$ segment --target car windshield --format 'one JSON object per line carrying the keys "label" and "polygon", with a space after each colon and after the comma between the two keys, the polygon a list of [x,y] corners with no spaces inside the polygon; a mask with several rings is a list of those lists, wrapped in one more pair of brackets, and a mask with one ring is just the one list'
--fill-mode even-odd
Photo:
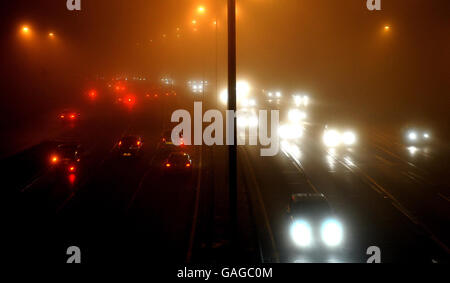
{"label": "car windshield", "polygon": [[303,200],[292,203],[291,208],[291,214],[294,216],[300,216],[300,217],[305,215],[322,217],[324,216],[331,215],[331,209],[327,202],[322,200],[312,200],[310,201],[306,200]]}
{"label": "car windshield", "polygon": [[180,164],[185,163],[188,161],[188,157],[182,154],[178,154],[174,155],[171,155],[169,158],[169,162],[176,164]]}
{"label": "car windshield", "polygon": [[136,137],[125,137],[121,140],[124,145],[135,145],[138,141],[139,139]]}
{"label": "car windshield", "polygon": [[73,157],[77,151],[78,150],[78,146],[76,145],[63,145],[58,147],[58,150],[62,156],[67,158],[69,157]]}
{"label": "car windshield", "polygon": [[[258,266],[263,263],[357,263],[376,262],[409,263],[450,263],[450,0],[38,0],[2,1],[1,36],[0,115],[0,171],[8,221],[2,227],[10,237],[4,245],[18,251],[2,252],[3,257],[33,264],[78,261],[88,264],[167,266],[182,264],[182,278],[200,262],[212,269],[210,279],[223,279],[219,265],[227,262],[239,272],[241,264]],[[313,219],[314,224],[294,223],[297,216]],[[177,276],[171,270],[160,281]],[[273,267],[274,277],[285,273]],[[70,256],[80,249],[81,257]],[[288,266],[299,274],[303,269]]]}

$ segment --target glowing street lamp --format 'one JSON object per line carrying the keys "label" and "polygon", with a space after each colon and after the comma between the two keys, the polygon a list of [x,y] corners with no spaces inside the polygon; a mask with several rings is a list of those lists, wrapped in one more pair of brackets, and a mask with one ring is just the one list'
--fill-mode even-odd
{"label": "glowing street lamp", "polygon": [[203,6],[199,6],[197,9],[198,13],[200,14],[204,14],[206,12],[206,8]]}
{"label": "glowing street lamp", "polygon": [[389,25],[386,25],[385,24],[384,29],[387,33],[388,30],[389,32],[391,28]]}
{"label": "glowing street lamp", "polygon": [[31,33],[31,29],[27,26],[23,26],[21,29],[21,33],[24,35],[29,35]]}
{"label": "glowing street lamp", "polygon": [[55,36],[56,35],[52,32],[51,32],[47,35],[51,38],[54,38]]}

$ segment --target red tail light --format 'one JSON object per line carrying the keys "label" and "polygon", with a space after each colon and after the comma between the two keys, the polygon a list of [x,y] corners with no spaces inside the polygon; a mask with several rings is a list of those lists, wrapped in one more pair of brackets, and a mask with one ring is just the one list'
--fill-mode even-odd
{"label": "red tail light", "polygon": [[137,146],[140,146],[141,144],[141,142],[139,140],[137,143]]}
{"label": "red tail light", "polygon": [[191,165],[192,164],[188,163],[186,165],[187,168],[191,167]]}
{"label": "red tail light", "polygon": [[89,95],[92,99],[96,98],[97,94],[97,91],[95,90],[91,90],[90,92],[89,90]]}
{"label": "red tail light", "polygon": [[122,145],[122,141],[119,141],[118,145],[121,146]]}
{"label": "red tail light", "polygon": [[166,165],[164,165],[168,168],[172,166],[171,165],[170,163],[166,163]]}
{"label": "red tail light", "polygon": [[76,172],[76,167],[75,166],[71,166],[68,168],[70,173],[72,173]]}
{"label": "red tail light", "polygon": [[65,118],[65,115],[61,115],[60,118],[63,119]]}
{"label": "red tail light", "polygon": [[76,179],[76,175],[74,174],[70,174],[69,177],[69,182],[73,185],[75,183]]}

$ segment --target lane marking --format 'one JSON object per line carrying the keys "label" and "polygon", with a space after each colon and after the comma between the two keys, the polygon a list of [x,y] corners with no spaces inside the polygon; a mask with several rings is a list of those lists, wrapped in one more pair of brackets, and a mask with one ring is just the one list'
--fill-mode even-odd
{"label": "lane marking", "polygon": [[200,195],[201,182],[203,167],[202,169],[203,159],[203,147],[200,147],[200,155],[198,167],[197,184],[196,188],[196,192],[194,208],[194,212],[190,236],[188,249],[186,257],[186,262],[190,264],[191,261],[193,250],[195,235],[196,230],[199,211]]}
{"label": "lane marking", "polygon": [[42,179],[50,170],[48,169],[46,169],[41,171],[37,174],[36,174],[34,178],[31,179],[33,179],[30,183],[20,190],[21,193],[25,193],[26,192]]}
{"label": "lane marking", "polygon": [[[58,215],[63,208],[75,197],[76,193],[80,191],[80,190],[88,181],[92,175],[91,175],[87,177],[86,177],[84,182],[85,183],[76,185],[74,189],[68,197],[57,207],[56,212]],[[95,168],[102,167],[107,158],[114,152],[117,146],[117,144],[115,141],[114,145],[109,151],[106,155],[97,165],[91,168]],[[132,127],[130,126],[129,125],[128,129],[123,131],[121,135],[121,137]]]}
{"label": "lane marking", "polygon": [[255,174],[248,157],[247,152],[244,148],[243,150],[239,150],[242,154],[245,165],[249,173],[248,177],[249,176],[253,185],[252,187],[256,190],[256,194],[258,202],[260,206],[265,224],[270,240],[272,248],[272,255],[276,263],[280,262],[279,256],[279,252],[277,250],[275,241],[273,233],[268,216],[260,190],[260,187],[255,176]]}
{"label": "lane marking", "polygon": [[[390,193],[384,188],[376,182],[373,178],[368,175],[357,166],[356,165],[353,167],[359,170],[357,171],[348,166],[343,162],[335,157],[332,157],[338,162],[352,172],[356,174],[360,174],[365,180],[369,182],[369,185],[372,184],[379,190],[376,191],[381,191],[387,197],[391,200],[392,205],[404,215],[413,223],[422,228],[435,243],[439,245],[442,249],[448,253],[450,253],[449,248],[436,236],[434,234],[427,226],[420,221],[410,212]],[[374,186],[369,186],[372,188]]]}
{"label": "lane marking", "polygon": [[288,158],[289,158],[296,169],[304,176],[307,183],[312,189],[315,193],[319,194],[320,193],[319,191],[313,184],[306,174],[303,165],[295,158],[294,158],[288,153],[283,150],[283,151]]}

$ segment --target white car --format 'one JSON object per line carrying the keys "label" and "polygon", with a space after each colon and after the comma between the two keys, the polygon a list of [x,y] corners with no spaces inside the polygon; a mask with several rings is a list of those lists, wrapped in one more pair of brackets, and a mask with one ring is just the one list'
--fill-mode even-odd
{"label": "white car", "polygon": [[406,132],[405,136],[406,142],[409,144],[421,144],[429,142],[431,140],[431,136],[430,132],[418,129],[410,129]]}
{"label": "white car", "polygon": [[357,136],[355,132],[351,130],[341,130],[333,128],[328,128],[330,127],[326,126],[322,137],[324,145],[331,148],[332,148],[344,146],[348,146],[347,147],[356,145],[357,141]]}

